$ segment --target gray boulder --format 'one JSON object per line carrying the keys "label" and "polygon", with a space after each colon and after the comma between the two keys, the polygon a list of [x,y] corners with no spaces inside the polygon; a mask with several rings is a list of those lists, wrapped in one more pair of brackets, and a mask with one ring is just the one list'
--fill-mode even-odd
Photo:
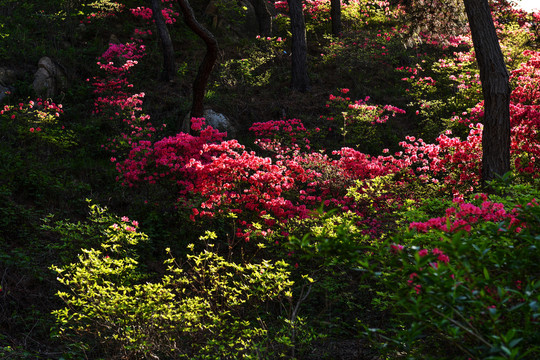
{"label": "gray boulder", "polygon": [[109,44],[119,44],[121,43],[117,36],[115,34],[111,34],[109,40]]}
{"label": "gray boulder", "polygon": [[44,98],[51,98],[57,95],[67,87],[67,79],[61,68],[57,65],[48,57],[42,57],[38,63],[38,69],[34,76],[33,88],[37,96]]}
{"label": "gray boulder", "polygon": [[[206,126],[210,126],[215,129],[219,130],[221,132],[227,132],[227,138],[235,138],[236,134],[237,134],[235,126],[232,123],[225,115],[216,112],[210,109],[204,111],[204,115]],[[189,113],[184,119],[182,125],[181,131],[185,133],[189,133],[190,128],[191,124],[191,117]]]}
{"label": "gray boulder", "polygon": [[14,71],[10,69],[2,67],[0,67],[0,85],[6,86],[14,84],[16,80],[16,75]]}

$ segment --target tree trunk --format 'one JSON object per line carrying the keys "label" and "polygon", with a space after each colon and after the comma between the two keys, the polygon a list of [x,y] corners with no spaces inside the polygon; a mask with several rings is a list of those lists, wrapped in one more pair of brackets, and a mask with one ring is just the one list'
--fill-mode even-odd
{"label": "tree trunk", "polygon": [[488,0],[464,0],[465,7],[471,31],[477,61],[480,71],[480,77],[484,100],[484,124],[482,140],[483,153],[482,162],[482,179],[484,183],[510,171],[510,120],[509,109],[510,97],[509,74],[506,68],[489,7]]}
{"label": "tree trunk", "polygon": [[306,30],[301,0],[287,0],[289,7],[289,12],[291,21],[292,43],[292,77],[291,86],[292,88],[301,92],[306,92],[309,88],[309,78],[307,72],[307,53]]}
{"label": "tree trunk", "polygon": [[338,37],[342,36],[341,35],[342,28],[341,19],[341,0],[331,0],[331,12],[332,28],[332,32],[333,36]]}
{"label": "tree trunk", "polygon": [[193,101],[191,111],[191,117],[203,117],[204,111],[204,106],[203,104],[205,92],[209,77],[217,59],[218,53],[218,43],[214,36],[196,20],[193,10],[187,0],[178,0],[178,3],[183,14],[185,22],[191,30],[205,42],[207,50],[203,60],[200,66],[196,77],[193,84]]}
{"label": "tree trunk", "polygon": [[161,44],[163,53],[163,70],[161,74],[160,79],[164,81],[172,81],[175,79],[176,71],[174,51],[172,41],[164,19],[163,15],[161,11],[160,0],[151,0],[153,16],[157,29],[158,35],[160,39]]}
{"label": "tree trunk", "polygon": [[272,35],[272,17],[270,12],[267,6],[266,0],[249,0],[254,7],[257,18],[259,27],[259,33],[261,36],[268,37]]}

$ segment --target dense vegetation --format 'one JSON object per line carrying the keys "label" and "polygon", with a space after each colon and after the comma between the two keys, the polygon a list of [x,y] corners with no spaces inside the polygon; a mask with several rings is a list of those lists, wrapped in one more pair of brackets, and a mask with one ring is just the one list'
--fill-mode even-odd
{"label": "dense vegetation", "polygon": [[[246,2],[216,0],[209,14],[208,1],[191,0],[196,16],[216,37],[221,48],[206,91],[205,106],[226,115],[236,127],[235,137],[206,125],[204,118],[192,118],[190,131],[180,131],[191,106],[191,87],[206,48],[183,22],[176,1],[162,0],[161,4],[175,52],[175,80],[161,81],[163,55],[148,2],[98,0],[28,1],[0,0],[0,72],[5,74],[0,105],[0,357],[4,359],[398,359],[535,359],[540,357],[540,205],[540,15],[516,10],[506,0],[489,1],[511,81],[510,118],[512,171],[485,185],[481,180],[483,102],[474,50],[468,34],[422,32],[410,23],[419,15],[396,1],[349,0],[341,5],[341,35],[333,37],[329,0],[305,0],[310,88],[306,93],[290,90],[291,38],[287,1],[272,1],[273,36],[259,36]],[[57,91],[39,99],[32,85],[37,64],[46,55],[61,69]]]}

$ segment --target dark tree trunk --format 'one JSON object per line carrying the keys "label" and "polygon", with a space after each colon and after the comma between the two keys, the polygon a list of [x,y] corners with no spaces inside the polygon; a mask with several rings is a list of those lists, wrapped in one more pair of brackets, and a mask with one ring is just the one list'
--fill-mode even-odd
{"label": "dark tree trunk", "polygon": [[267,6],[266,0],[249,0],[254,7],[257,18],[259,27],[259,35],[267,37],[272,35],[272,16]]}
{"label": "dark tree trunk", "polygon": [[157,29],[158,35],[160,39],[161,44],[163,53],[163,70],[161,74],[161,80],[168,81],[172,81],[175,79],[176,71],[174,51],[172,41],[164,19],[163,15],[161,11],[160,0],[151,0],[153,16]]}
{"label": "dark tree trunk", "polygon": [[214,36],[196,20],[193,10],[187,0],[177,0],[184,17],[185,22],[191,30],[205,42],[207,50],[203,60],[200,66],[195,80],[193,84],[193,101],[191,111],[191,117],[203,117],[204,111],[203,101],[208,80],[218,56],[218,43]]}
{"label": "dark tree trunk", "polygon": [[505,65],[503,55],[498,40],[490,10],[488,0],[464,0],[465,7],[471,31],[476,57],[480,72],[484,102],[484,124],[482,142],[483,151],[482,166],[482,179],[484,183],[510,171],[510,120],[509,109],[510,97],[509,74]]}
{"label": "dark tree trunk", "polygon": [[333,36],[338,37],[342,36],[341,35],[342,28],[341,19],[341,0],[331,0],[331,12],[332,28],[332,32]]}
{"label": "dark tree trunk", "polygon": [[289,7],[289,12],[291,21],[292,43],[292,77],[291,86],[292,88],[301,92],[306,92],[309,88],[309,79],[307,71],[307,53],[306,30],[301,0],[287,0]]}

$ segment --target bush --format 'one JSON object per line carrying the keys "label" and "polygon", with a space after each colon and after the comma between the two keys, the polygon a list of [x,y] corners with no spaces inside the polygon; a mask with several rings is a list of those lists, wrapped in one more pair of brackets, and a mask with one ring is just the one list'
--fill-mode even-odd
{"label": "bush", "polygon": [[[139,262],[136,252],[137,244],[147,240],[146,235],[137,230],[138,223],[125,218],[115,218],[99,207],[92,206],[91,220],[102,232],[100,248],[83,249],[76,262],[63,266],[52,266],[58,274],[58,279],[67,289],[56,294],[67,304],[65,308],[54,311],[58,324],[57,335],[81,351],[110,358],[149,358],[163,355],[189,359],[258,358],[260,354],[269,354],[282,348],[280,344],[273,341],[272,333],[276,325],[272,320],[268,321],[263,305],[271,301],[284,301],[290,298],[292,282],[289,278],[288,265],[283,261],[263,261],[251,264],[240,264],[229,262],[215,252],[210,242],[216,237],[211,233],[206,234],[207,249],[199,253],[194,252],[195,245],[188,246],[192,253],[181,266],[172,256],[166,261],[167,273],[157,281],[150,281],[150,275]],[[88,225],[72,223],[68,228],[83,233],[88,233]],[[58,229],[63,232],[67,225],[61,222]],[[277,324],[279,330],[283,330],[285,323]],[[288,343],[282,336],[280,342]],[[104,222],[109,222],[103,229]]]}
{"label": "bush", "polygon": [[474,202],[456,201],[453,207],[447,208],[445,216],[431,219],[426,222],[411,224],[411,231],[384,244],[374,246],[372,259],[364,264],[371,269],[371,273],[386,286],[385,297],[380,297],[378,301],[392,308],[395,316],[394,327],[384,333],[371,329],[387,345],[394,351],[405,351],[409,358],[435,358],[530,359],[540,356],[540,338],[537,330],[540,313],[540,282],[536,275],[540,273],[538,241],[540,234],[540,205],[529,196],[521,195],[511,211],[506,211],[502,204],[489,201],[486,195],[478,195]]}

